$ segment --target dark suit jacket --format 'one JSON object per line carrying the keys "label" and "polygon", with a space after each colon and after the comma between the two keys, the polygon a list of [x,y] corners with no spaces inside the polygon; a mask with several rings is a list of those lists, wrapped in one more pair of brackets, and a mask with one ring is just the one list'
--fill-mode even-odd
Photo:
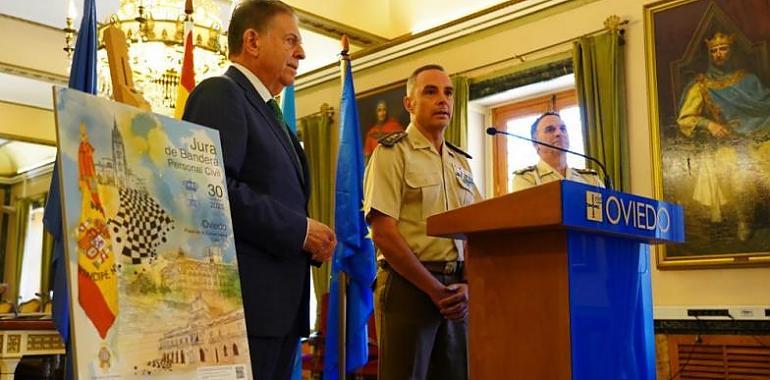
{"label": "dark suit jacket", "polygon": [[[236,67],[230,67],[224,75],[207,79],[198,84],[188,98],[182,119],[219,130],[220,134],[244,305],[248,333],[253,336],[278,337],[287,335],[295,325],[303,336],[307,336],[309,321],[309,256],[302,248],[307,229],[307,204],[310,192],[308,172],[304,152],[292,133],[292,147],[270,108],[260,96],[249,80]],[[296,149],[300,161],[298,165],[292,149]]]}

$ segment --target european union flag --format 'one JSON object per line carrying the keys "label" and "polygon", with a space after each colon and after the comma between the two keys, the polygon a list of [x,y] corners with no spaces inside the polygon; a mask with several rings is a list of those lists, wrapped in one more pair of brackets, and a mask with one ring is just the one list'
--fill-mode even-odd
{"label": "european union flag", "polygon": [[332,274],[328,310],[324,373],[324,379],[331,380],[338,379],[339,358],[338,353],[339,287],[346,284],[340,284],[339,278],[340,272],[345,272],[350,279],[347,291],[347,310],[346,372],[351,372],[365,365],[368,360],[368,347],[367,324],[373,310],[373,297],[371,285],[375,277],[375,260],[373,242],[367,237],[368,230],[362,209],[364,165],[362,147],[351,67],[349,61],[345,61],[344,80],[341,103],[340,143],[337,166],[335,198],[335,227],[338,243],[332,262]]}
{"label": "european union flag", "polygon": [[[62,233],[62,218],[58,172],[58,164],[55,163],[44,214],[44,226],[54,238],[54,251],[52,264],[54,275],[53,292],[53,319],[63,341],[68,342],[69,338],[70,317],[69,312],[69,297],[66,270],[67,263],[64,253],[64,245]],[[89,93],[96,94],[97,85],[96,66],[97,37],[95,0],[84,0],[83,15],[75,47],[69,80],[69,88]]]}

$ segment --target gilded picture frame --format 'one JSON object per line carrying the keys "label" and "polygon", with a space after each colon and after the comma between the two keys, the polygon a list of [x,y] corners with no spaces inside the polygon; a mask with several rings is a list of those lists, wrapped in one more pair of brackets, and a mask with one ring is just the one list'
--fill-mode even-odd
{"label": "gilded picture frame", "polygon": [[669,0],[644,6],[644,18],[654,197],[684,205],[686,244],[656,246],[658,267],[662,269],[689,269],[770,266],[770,59],[770,24],[770,5],[767,1],[747,0],[738,2],[726,0]]}

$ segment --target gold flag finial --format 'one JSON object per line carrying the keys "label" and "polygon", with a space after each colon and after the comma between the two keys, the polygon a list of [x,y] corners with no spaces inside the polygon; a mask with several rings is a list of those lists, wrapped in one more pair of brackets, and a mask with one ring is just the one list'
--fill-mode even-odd
{"label": "gold flag finial", "polygon": [[346,34],[341,35],[341,44],[342,48],[341,55],[344,57],[348,57],[350,48],[349,40]]}

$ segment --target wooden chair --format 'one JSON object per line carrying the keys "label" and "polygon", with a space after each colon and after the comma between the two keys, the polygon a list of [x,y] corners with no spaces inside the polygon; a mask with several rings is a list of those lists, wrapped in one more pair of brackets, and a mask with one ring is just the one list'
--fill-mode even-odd
{"label": "wooden chair", "polygon": [[0,304],[0,314],[14,313],[14,306],[12,303],[5,301],[1,301]]}
{"label": "wooden chair", "polygon": [[38,313],[42,311],[42,304],[40,300],[36,298],[33,298],[18,305],[17,309],[19,314],[32,313]]}

